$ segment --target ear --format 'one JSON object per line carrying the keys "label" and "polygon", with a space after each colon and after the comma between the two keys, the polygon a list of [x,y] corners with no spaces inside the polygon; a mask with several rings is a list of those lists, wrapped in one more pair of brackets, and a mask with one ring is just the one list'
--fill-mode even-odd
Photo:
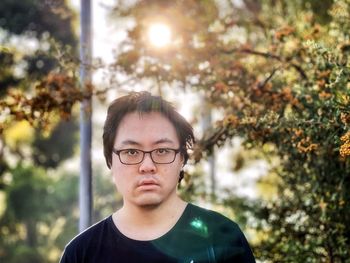
{"label": "ear", "polygon": [[181,182],[184,177],[184,171],[182,168],[179,175],[178,185],[180,185]]}
{"label": "ear", "polygon": [[185,165],[185,158],[183,154],[181,154],[181,155],[182,169]]}

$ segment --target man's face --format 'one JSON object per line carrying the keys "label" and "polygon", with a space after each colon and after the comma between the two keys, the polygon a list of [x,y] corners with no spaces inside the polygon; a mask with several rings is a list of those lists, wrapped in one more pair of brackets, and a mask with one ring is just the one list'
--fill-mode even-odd
{"label": "man's face", "polygon": [[[143,160],[140,164],[128,165],[121,163],[117,154],[113,153],[112,162],[112,172],[116,187],[123,197],[124,205],[149,206],[156,206],[172,198],[176,198],[176,189],[180,171],[183,165],[183,159],[182,154],[178,153],[173,163],[167,164],[155,164],[148,153],[146,153]],[[136,149],[145,151],[149,151],[160,148],[167,148],[176,149],[180,148],[178,136],[172,123],[165,117],[161,113],[155,112],[139,114],[135,112],[126,115],[122,120],[117,130],[114,145],[115,150],[132,149]],[[134,152],[130,151],[131,155]]]}

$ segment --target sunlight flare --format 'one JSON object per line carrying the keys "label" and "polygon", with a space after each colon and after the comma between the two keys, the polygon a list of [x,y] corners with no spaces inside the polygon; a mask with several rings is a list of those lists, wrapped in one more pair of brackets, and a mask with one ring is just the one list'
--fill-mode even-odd
{"label": "sunlight flare", "polygon": [[151,44],[156,47],[165,47],[170,44],[172,35],[170,27],[168,25],[161,23],[151,24],[148,30],[148,38]]}

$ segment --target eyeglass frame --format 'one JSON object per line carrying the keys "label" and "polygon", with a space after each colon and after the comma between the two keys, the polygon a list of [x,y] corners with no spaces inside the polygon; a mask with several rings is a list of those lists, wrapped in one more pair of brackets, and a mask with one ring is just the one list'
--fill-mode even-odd
{"label": "eyeglass frame", "polygon": [[[174,149],[170,148],[157,148],[150,151],[144,151],[139,149],[135,149],[133,148],[117,150],[118,149],[113,148],[112,151],[114,153],[118,156],[120,162],[125,165],[135,165],[139,164],[143,162],[146,154],[149,154],[151,159],[154,164],[170,164],[174,162],[178,153],[181,153],[183,150],[183,148]],[[174,157],[174,159],[170,162],[164,163],[160,163],[153,160],[152,153],[155,151],[160,150],[162,149],[167,150],[171,150],[175,152]],[[140,162],[129,164],[131,163],[124,163],[121,159],[120,154],[122,151],[126,151],[129,150],[134,150],[142,152],[143,154],[142,158]]]}

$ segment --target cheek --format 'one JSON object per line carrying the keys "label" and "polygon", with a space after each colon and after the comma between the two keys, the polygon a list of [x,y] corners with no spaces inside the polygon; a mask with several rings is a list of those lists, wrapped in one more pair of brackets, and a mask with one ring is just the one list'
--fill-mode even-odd
{"label": "cheek", "polygon": [[118,193],[122,195],[122,196],[126,196],[129,195],[130,192],[132,192],[132,187],[133,183],[132,181],[121,174],[119,173],[115,174],[113,174],[113,179],[115,187]]}
{"label": "cheek", "polygon": [[113,171],[112,174],[113,182],[117,190],[120,191],[120,180],[117,173]]}
{"label": "cheek", "polygon": [[182,168],[182,164],[179,163],[177,164],[174,163],[172,166],[164,167],[161,173],[162,174],[163,174],[166,179],[169,180],[174,179],[172,180],[177,181],[181,170]]}
{"label": "cheek", "polygon": [[126,169],[115,163],[112,166],[112,175],[114,184],[119,192],[123,192],[126,186],[126,181],[125,179],[127,172],[123,171]]}

